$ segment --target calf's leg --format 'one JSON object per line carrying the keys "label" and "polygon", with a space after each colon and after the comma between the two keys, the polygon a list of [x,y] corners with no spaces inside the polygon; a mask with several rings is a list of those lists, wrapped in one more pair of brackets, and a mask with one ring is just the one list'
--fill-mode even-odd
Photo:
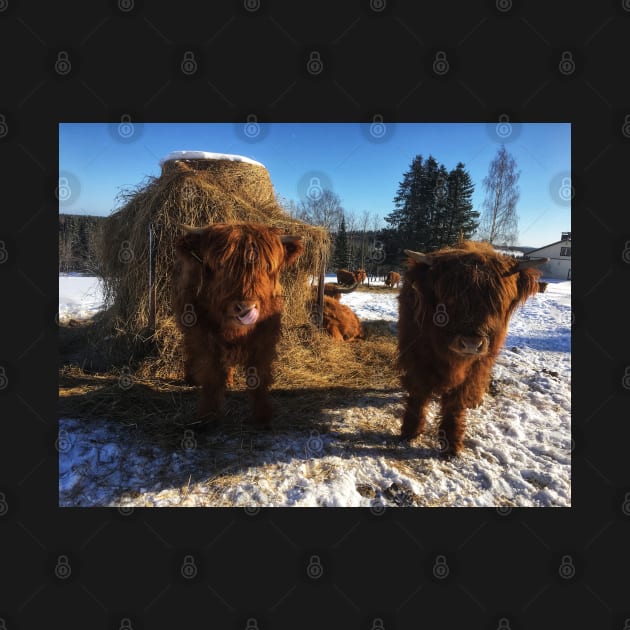
{"label": "calf's leg", "polygon": [[409,393],[406,401],[406,405],[401,430],[401,437],[407,439],[411,439],[419,435],[424,429],[426,421],[426,410],[431,394],[431,390],[408,375],[404,375],[402,379],[402,383]]}
{"label": "calf's leg", "polygon": [[463,441],[466,425],[466,411],[464,401],[466,398],[466,393],[464,388],[457,388],[442,395],[441,399],[442,419],[440,425],[440,430],[444,432],[444,436],[446,441],[444,445],[443,454],[450,456],[459,454],[463,447]]}

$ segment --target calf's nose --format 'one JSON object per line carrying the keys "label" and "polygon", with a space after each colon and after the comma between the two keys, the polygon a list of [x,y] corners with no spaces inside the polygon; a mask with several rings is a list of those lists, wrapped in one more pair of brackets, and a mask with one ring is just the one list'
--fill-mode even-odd
{"label": "calf's nose", "polygon": [[254,301],[239,301],[241,302],[236,302],[234,307],[237,315],[242,316],[246,314],[253,309],[257,307],[257,303]]}
{"label": "calf's nose", "polygon": [[460,336],[459,341],[459,347],[462,352],[471,354],[475,354],[480,353],[483,349],[485,344],[485,340],[483,337],[475,336]]}

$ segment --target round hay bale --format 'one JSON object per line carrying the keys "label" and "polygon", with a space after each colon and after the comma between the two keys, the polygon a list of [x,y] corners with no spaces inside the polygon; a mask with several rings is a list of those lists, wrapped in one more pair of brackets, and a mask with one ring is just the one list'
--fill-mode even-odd
{"label": "round hay bale", "polygon": [[292,218],[278,203],[268,171],[262,164],[241,156],[189,153],[170,154],[163,161],[160,177],[149,177],[139,186],[120,195],[122,205],[106,219],[99,248],[99,274],[103,281],[107,309],[98,322],[98,335],[109,365],[129,364],[145,357],[148,351],[153,355],[150,371],[177,377],[181,374],[180,337],[174,321],[170,302],[171,272],[174,260],[174,242],[181,233],[179,224],[203,226],[213,223],[256,222],[280,228],[284,233],[300,236],[306,246],[297,264],[283,274],[285,302],[283,320],[285,326],[301,325],[309,321],[310,277],[316,275],[330,248],[329,231]]}

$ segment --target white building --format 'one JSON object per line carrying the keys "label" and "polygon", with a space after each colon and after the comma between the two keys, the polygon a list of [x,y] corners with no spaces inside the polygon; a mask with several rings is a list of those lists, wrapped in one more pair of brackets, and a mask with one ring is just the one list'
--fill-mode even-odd
{"label": "white building", "polygon": [[561,240],[531,251],[527,252],[526,258],[535,258],[546,257],[551,258],[549,262],[539,267],[542,272],[542,279],[546,278],[564,280],[571,280],[571,232],[563,232],[561,238]]}

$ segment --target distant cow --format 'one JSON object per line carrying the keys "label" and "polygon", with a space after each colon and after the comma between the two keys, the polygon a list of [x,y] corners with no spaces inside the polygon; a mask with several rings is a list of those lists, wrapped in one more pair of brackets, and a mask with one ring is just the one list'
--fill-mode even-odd
{"label": "distant cow", "polygon": [[255,419],[260,426],[268,426],[271,421],[271,408],[267,393],[272,380],[271,367],[280,333],[282,302],[282,290],[279,280],[281,270],[294,263],[304,248],[299,237],[282,235],[278,229],[255,223],[217,224],[201,228],[182,227],[186,233],[176,241],[172,300],[177,323],[182,333],[185,376],[187,382],[202,386],[196,414],[200,418],[220,410],[227,381],[231,380],[232,367],[239,364],[246,368],[247,380]]}
{"label": "distant cow", "polygon": [[488,386],[492,367],[506,336],[509,319],[516,307],[538,291],[537,281],[541,271],[531,268],[549,259],[521,261],[496,253],[489,244],[464,241],[457,246],[426,254],[405,250],[410,259],[399,296],[398,366],[402,375],[402,383],[408,394],[401,430],[402,438],[412,439],[424,430],[427,405],[433,396],[439,396],[441,415],[440,429],[445,439],[442,446],[445,454],[456,455],[463,446],[466,408],[478,407]]}
{"label": "distant cow", "polygon": [[387,273],[384,282],[385,286],[391,287],[393,288],[398,287],[401,280],[401,275],[397,272],[391,271]]}
{"label": "distant cow", "polygon": [[538,281],[538,292],[543,293],[546,291],[548,284],[548,282],[542,281]]}
{"label": "distant cow", "polygon": [[338,284],[347,286],[355,284],[357,281],[356,275],[350,271],[346,269],[338,269],[337,272],[337,280]]}
{"label": "distant cow", "polygon": [[362,339],[365,335],[361,324],[357,316],[349,307],[330,297],[325,294],[323,309],[323,327],[336,341]]}
{"label": "distant cow", "polygon": [[367,278],[367,275],[365,269],[361,268],[359,268],[355,273],[356,281],[361,284],[363,284]]}

